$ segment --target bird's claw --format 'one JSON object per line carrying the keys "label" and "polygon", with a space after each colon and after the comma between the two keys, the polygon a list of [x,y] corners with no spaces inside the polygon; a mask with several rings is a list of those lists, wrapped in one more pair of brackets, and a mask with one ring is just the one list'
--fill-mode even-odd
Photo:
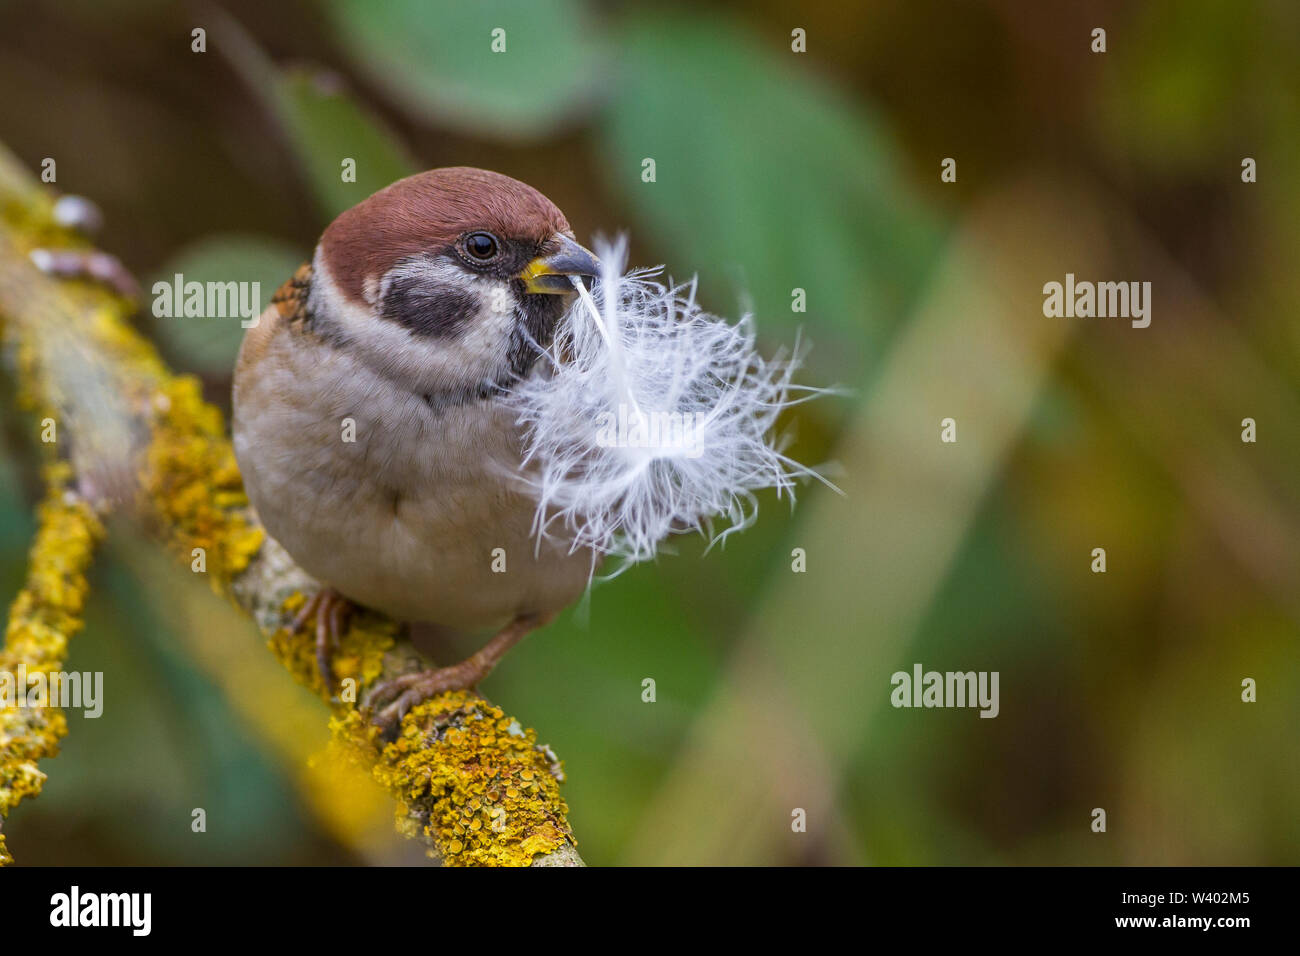
{"label": "bird's claw", "polygon": [[326,587],[319,590],[308,599],[291,622],[289,629],[292,634],[302,633],[314,617],[314,642],[317,665],[327,691],[333,693],[334,679],[332,664],[332,654],[336,651],[347,628],[348,620],[353,608],[351,603],[333,588]]}
{"label": "bird's claw", "polygon": [[372,722],[384,729],[386,735],[393,734],[403,718],[412,707],[435,696],[452,691],[473,689],[489,674],[505,653],[531,631],[546,624],[554,615],[523,614],[517,617],[503,628],[481,649],[471,657],[452,666],[401,675],[375,685],[365,697],[363,707],[372,711]]}
{"label": "bird's claw", "polygon": [[371,720],[388,734],[392,734],[412,707],[442,693],[473,688],[484,675],[467,661],[456,665],[405,674],[377,684],[365,696],[363,706],[372,712]]}

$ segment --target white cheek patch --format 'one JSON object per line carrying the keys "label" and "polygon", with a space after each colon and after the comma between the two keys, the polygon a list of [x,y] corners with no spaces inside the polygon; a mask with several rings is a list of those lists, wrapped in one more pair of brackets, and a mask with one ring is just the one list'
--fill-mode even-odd
{"label": "white cheek patch", "polygon": [[[509,370],[509,346],[517,323],[515,298],[506,280],[470,275],[444,259],[420,258],[394,268],[373,290],[373,303],[380,301],[385,287],[395,279],[416,276],[429,285],[445,283],[477,296],[482,307],[453,337],[433,338],[417,335],[404,325],[378,317],[373,309],[350,301],[341,294],[318,254],[314,266],[312,298],[320,303],[313,310],[331,315],[338,334],[357,350],[359,357],[378,372],[402,382],[416,392],[429,393],[461,390],[499,379]],[[366,297],[371,300],[372,290],[367,279]]]}

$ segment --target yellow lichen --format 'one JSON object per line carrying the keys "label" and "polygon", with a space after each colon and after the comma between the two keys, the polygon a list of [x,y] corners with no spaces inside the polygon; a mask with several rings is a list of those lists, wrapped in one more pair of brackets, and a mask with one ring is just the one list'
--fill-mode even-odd
{"label": "yellow lichen", "polygon": [[196,561],[195,549],[201,549],[206,572],[219,589],[244,569],[263,544],[263,531],[248,521],[245,511],[247,501],[232,448],[225,438],[221,413],[202,399],[198,380],[185,376],[165,378],[151,397],[152,422],[151,438],[144,453],[141,485],[147,507],[157,516],[170,541],[185,561]]}
{"label": "yellow lichen", "polygon": [[[47,494],[38,511],[39,527],[30,551],[26,583],[11,606],[0,663],[0,673],[16,675],[20,667],[27,673],[58,671],[66,655],[69,638],[80,629],[88,587],[86,572],[103,529],[90,507],[70,490],[71,470],[65,463],[54,463],[45,468]],[[65,718],[58,708],[14,706],[0,709],[0,817],[6,816],[21,800],[39,794],[46,776],[37,766],[37,760],[57,755],[59,740],[68,732]],[[3,837],[0,833],[0,866],[11,861]],[[14,688],[16,694],[24,693],[26,688]]]}
{"label": "yellow lichen", "polygon": [[546,752],[537,745],[535,733],[521,727],[497,707],[469,692],[452,692],[417,705],[404,719],[397,739],[385,746],[374,776],[399,798],[402,814],[417,806],[427,816],[426,833],[447,865],[528,866],[536,856],[553,852],[574,839],[566,820],[567,810]]}

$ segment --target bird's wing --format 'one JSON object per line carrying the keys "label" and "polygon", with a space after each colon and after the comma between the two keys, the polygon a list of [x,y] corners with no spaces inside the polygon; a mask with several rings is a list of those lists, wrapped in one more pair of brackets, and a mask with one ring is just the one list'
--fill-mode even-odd
{"label": "bird's wing", "polygon": [[312,268],[311,263],[304,263],[294,273],[292,277],[280,286],[272,296],[269,304],[255,325],[250,326],[246,333],[241,347],[236,370],[236,379],[248,367],[257,363],[263,356],[277,332],[287,328],[299,329],[307,325],[309,320],[306,305],[311,282]]}

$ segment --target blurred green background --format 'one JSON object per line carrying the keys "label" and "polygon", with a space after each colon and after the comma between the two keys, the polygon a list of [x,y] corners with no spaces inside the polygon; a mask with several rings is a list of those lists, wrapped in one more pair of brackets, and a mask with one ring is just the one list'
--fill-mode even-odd
{"label": "blurred green background", "polygon": [[[826,465],[845,496],[810,486],[795,510],[765,498],[758,525],[705,556],[697,539],[594,590],[588,604],[526,641],[483,686],[488,696],[535,727],[565,760],[571,819],[588,863],[1300,864],[1300,322],[1300,168],[1300,7],[1286,0],[1072,4],[1022,0],[649,4],[575,0],[168,2],[0,2],[0,139],[34,169],[55,157],[59,190],[93,197],[107,215],[100,242],[141,278],[260,279],[264,298],[306,257],[331,216],[408,171],[453,164],[491,167],[536,185],[565,211],[580,239],[629,230],[634,262],[700,276],[705,303],[723,315],[753,309],[767,351],[790,344],[799,328],[812,346],[802,381],[847,388],[792,415],[796,458]],[[411,855],[389,832],[387,805],[363,823],[333,819],[307,760],[324,746],[324,711],[281,675],[250,626],[126,528],[115,528],[69,668],[107,673],[104,717],[69,716],[71,731],[42,796],[16,810],[5,830],[21,864],[402,863]],[[32,426],[6,397],[0,483],[0,583],[16,593],[33,524]],[[145,309],[138,322],[176,366],[201,375],[210,398],[227,408],[238,322],[154,319]],[[1000,671],[1001,714],[891,708],[889,675],[918,661],[927,669]],[[1152,324],[1042,316],[1043,282],[1088,278],[1153,282]],[[341,158],[357,160],[357,183],[340,182]],[[190,832],[192,808],[207,810],[208,833]],[[1258,183],[1241,182],[1242,158],[1257,160]],[[1090,572],[1094,547],[1107,549],[1107,573]],[[958,442],[939,443],[945,417],[957,421]],[[1107,809],[1108,832],[1090,831],[1094,807]],[[1257,420],[1258,442],[1239,440],[1244,417]],[[1240,701],[1245,677],[1258,681],[1258,703]],[[1107,52],[1091,52],[1093,27],[1107,29]],[[940,181],[943,158],[956,159],[957,182]],[[791,832],[793,809],[807,811],[807,833]],[[791,549],[807,552],[807,572],[791,571]],[[206,29],[206,53],[191,51],[194,28]],[[791,311],[793,289],[806,290],[807,312]]]}

